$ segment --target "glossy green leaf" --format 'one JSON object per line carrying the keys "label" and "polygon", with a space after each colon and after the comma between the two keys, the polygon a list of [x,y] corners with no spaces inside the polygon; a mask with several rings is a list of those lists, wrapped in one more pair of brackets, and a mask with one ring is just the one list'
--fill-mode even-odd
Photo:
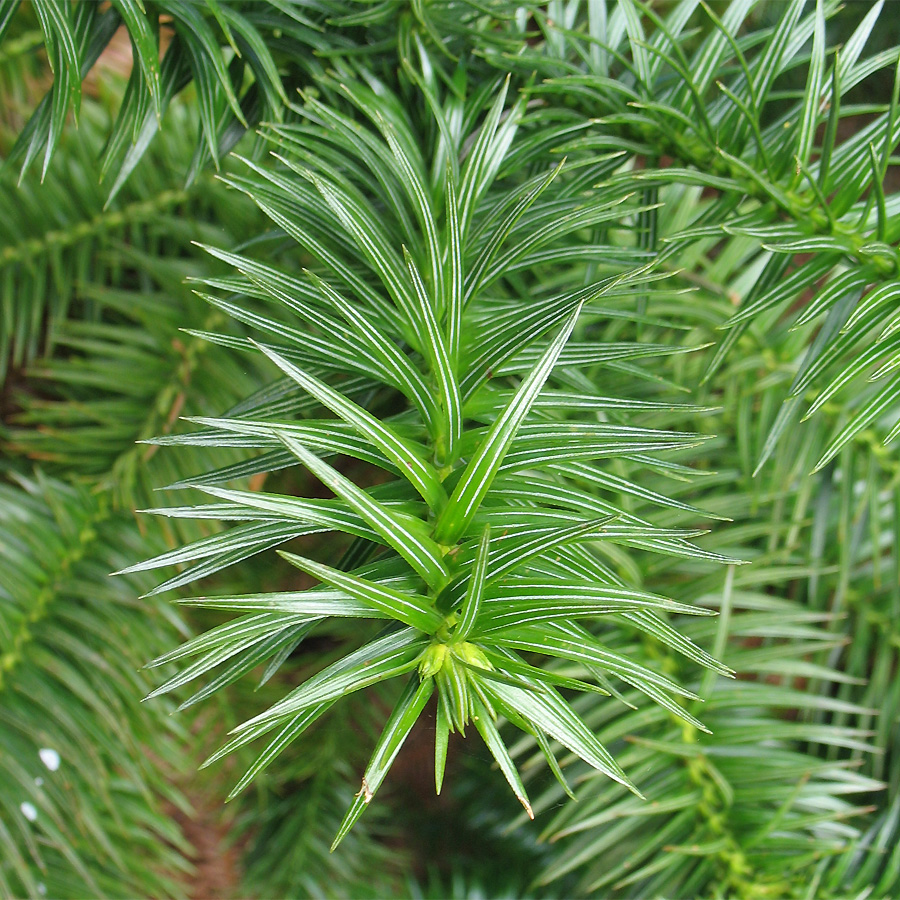
{"label": "glossy green leaf", "polygon": [[318,562],[283,551],[282,556],[295,566],[343,592],[352,598],[366,604],[381,613],[427,633],[433,633],[444,621],[438,612],[425,604],[421,596],[398,591],[394,589],[333,568]]}
{"label": "glossy green leaf", "polygon": [[434,590],[440,590],[449,579],[440,548],[437,544],[420,529],[413,530],[403,521],[344,476],[310,452],[301,444],[287,435],[282,435],[281,439],[286,447],[324,484],[335,493],[390,546],[394,548],[426,582]]}
{"label": "glossy green leaf", "polygon": [[423,282],[412,258],[404,246],[404,256],[419,305],[419,309],[426,336],[423,348],[438,386],[439,398],[446,421],[446,448],[443,454],[438,449],[438,455],[452,460],[459,444],[462,427],[462,418],[460,392],[454,368],[444,340],[443,334],[433,310]]}
{"label": "glossy green leaf", "polygon": [[466,641],[475,626],[479,616],[488,569],[491,528],[489,524],[483,531],[479,542],[474,564],[460,611],[460,619],[453,633],[454,641]]}
{"label": "glossy green leaf", "polygon": [[474,705],[474,712],[473,719],[477,729],[481,735],[504,776],[530,818],[534,819],[534,814],[526,791],[519,774],[499,733],[490,713],[480,700],[475,700]]}
{"label": "glossy green leaf", "polygon": [[370,441],[395,463],[402,475],[408,479],[432,510],[439,511],[447,498],[434,469],[405,441],[379,420],[320,380],[298,368],[272,349],[257,345],[282,371],[332,411],[354,427],[360,435]]}
{"label": "glossy green leaf", "polygon": [[565,746],[593,767],[621,783],[640,796],[625,774],[588,728],[555,692],[531,693],[518,688],[493,682],[489,691]]}
{"label": "glossy green leaf", "polygon": [[402,629],[372,642],[322,670],[264,712],[248,720],[232,731],[237,734],[251,730],[258,726],[271,726],[304,710],[409,671],[414,667],[425,641],[414,635],[410,629]]}
{"label": "glossy green leaf", "polygon": [[398,752],[421,713],[434,688],[433,680],[427,679],[419,683],[412,679],[394,709],[383,730],[363,777],[362,786],[350,807],[331,846],[333,852],[364,811],[383,782]]}
{"label": "glossy green leaf", "polygon": [[439,517],[435,529],[435,538],[442,543],[453,543],[464,532],[489,488],[503,459],[515,438],[519,427],[552,370],[576,323],[580,310],[579,306],[556,338],[552,341],[539,362],[523,382],[505,410],[497,419],[469,462],[446,507]]}
{"label": "glossy green leaf", "polygon": [[846,445],[880,416],[895,407],[897,392],[900,388],[900,378],[894,378],[884,386],[856,413],[850,423],[837,431],[829,443],[827,448],[816,463],[813,472],[819,471],[833,459],[840,451]]}
{"label": "glossy green leaf", "polygon": [[157,118],[162,115],[162,103],[160,93],[160,81],[159,48],[148,17],[142,3],[137,0],[112,0],[114,6],[122,17],[128,31],[132,46],[143,75],[145,83],[153,101]]}

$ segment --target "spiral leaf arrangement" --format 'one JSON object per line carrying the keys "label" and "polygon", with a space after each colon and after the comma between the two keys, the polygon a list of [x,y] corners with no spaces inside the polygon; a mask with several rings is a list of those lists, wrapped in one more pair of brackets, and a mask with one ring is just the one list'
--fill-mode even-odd
{"label": "spiral leaf arrangement", "polygon": [[[206,893],[171,873],[189,869],[178,822],[152,796],[187,803],[170,785],[207,755],[206,725],[237,727],[211,761],[230,754],[242,796],[231,821],[244,849],[241,894],[269,896],[583,896],[897,896],[900,891],[899,681],[900,471],[891,446],[897,435],[900,221],[892,179],[900,133],[898,55],[883,2],[842,6],[833,0],[609,2],[207,0],[188,4],[161,0],[0,0],[0,195],[14,197],[0,226],[0,571],[0,718],[12,727],[0,758],[0,894],[61,896]],[[439,807],[402,802],[418,747],[433,737]],[[173,493],[135,527],[130,511],[166,481]],[[171,701],[137,703],[149,686],[193,709],[178,719],[158,718]],[[175,616],[161,595],[205,592]],[[147,677],[135,669],[180,639]],[[706,537],[706,519],[732,520]]]}
{"label": "spiral leaf arrangement", "polygon": [[[208,248],[239,271],[241,277],[210,282],[209,301],[253,328],[247,338],[205,337],[268,357],[280,377],[275,390],[228,417],[198,420],[205,430],[163,441],[266,448],[249,462],[190,481],[217,502],[160,512],[246,523],[205,541],[134,568],[164,565],[202,555],[220,565],[290,539],[321,532],[332,564],[281,550],[282,557],[320,583],[306,591],[192,599],[192,603],[246,614],[159,661],[199,654],[197,662],[158,689],[168,691],[227,658],[238,657],[226,674],[231,679],[270,657],[274,668],[325,617],[381,620],[378,633],[292,690],[281,701],[237,727],[233,739],[213,758],[275,732],[236,792],[344,695],[395,677],[405,682],[336,839],[340,841],[378,790],[407,735],[436,693],[435,783],[441,789],[450,734],[474,726],[529,815],[531,804],[496,723],[501,716],[538,740],[551,770],[566,785],[551,740],[635,792],[629,777],[568,703],[562,691],[615,692],[610,677],[635,686],[648,698],[702,729],[679,701],[693,695],[662,674],[612,651],[582,621],[608,618],[645,633],[717,672],[728,671],[668,624],[666,614],[710,614],[629,585],[604,558],[604,546],[622,544],[689,556],[714,556],[689,543],[698,531],[658,528],[615,507],[584,486],[606,484],[604,460],[626,458],[654,466],[656,452],[692,448],[704,439],[697,434],[616,424],[605,410],[667,408],[664,402],[599,396],[581,370],[671,352],[674,348],[636,342],[603,344],[580,338],[617,298],[646,290],[657,275],[638,248],[586,245],[582,236],[613,218],[641,214],[616,188],[583,196],[584,181],[603,172],[547,162],[556,135],[525,121],[526,95],[507,106],[507,84],[497,83],[479,125],[486,93],[431,102],[433,142],[424,146],[398,99],[375,85],[348,79],[325,86],[344,95],[368,121],[365,126],[308,96],[298,125],[279,125],[266,132],[280,148],[278,169],[247,162],[249,174],[226,179],[249,196],[304,253],[304,271],[298,275],[234,253]],[[312,499],[221,486],[227,481],[300,464],[334,496]],[[590,252],[598,259],[596,278],[567,285],[556,260]],[[371,488],[342,473],[335,457],[353,458],[382,473]],[[579,678],[537,664],[536,656],[574,663]],[[277,308],[275,315],[252,311],[239,295]],[[208,563],[176,577],[179,584],[213,569]],[[542,267],[551,291],[534,277]]]}

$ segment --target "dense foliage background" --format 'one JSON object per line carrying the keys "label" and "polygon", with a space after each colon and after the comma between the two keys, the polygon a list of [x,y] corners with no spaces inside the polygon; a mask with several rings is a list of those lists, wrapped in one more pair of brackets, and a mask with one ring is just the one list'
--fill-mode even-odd
{"label": "dense foliage background", "polygon": [[900,197],[895,176],[900,68],[895,24],[882,2],[550,2],[239,0],[0,0],[0,892],[3,896],[514,897],[890,897],[900,895],[900,475],[895,440],[900,431]]}

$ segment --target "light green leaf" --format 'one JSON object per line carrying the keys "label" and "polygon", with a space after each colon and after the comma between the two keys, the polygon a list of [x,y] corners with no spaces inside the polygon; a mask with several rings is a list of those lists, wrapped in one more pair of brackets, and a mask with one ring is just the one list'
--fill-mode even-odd
{"label": "light green leaf", "polygon": [[[677,602],[650,593],[618,587],[580,582],[570,579],[550,579],[520,578],[493,587],[483,602],[479,619],[475,628],[476,635],[505,631],[531,623],[601,616],[612,613],[639,610],[667,610],[684,614],[711,615],[710,611],[703,608]],[[498,635],[491,639],[501,640]]]}
{"label": "light green leaf", "polygon": [[363,777],[362,786],[346,815],[330,848],[334,851],[364,811],[383,782],[397,754],[422,712],[434,689],[434,679],[427,679],[419,684],[414,677],[408,684],[384,728]]}
{"label": "light green leaf", "polygon": [[[437,455],[440,463],[452,462],[457,451],[462,428],[462,418],[460,392],[453,364],[444,341],[444,337],[427,296],[425,287],[414,261],[404,246],[404,256],[419,304],[419,309],[425,332],[423,350],[429,361],[432,372],[438,385],[438,392],[446,423],[445,437],[438,441]],[[443,442],[446,446],[440,447]]]}
{"label": "light green leaf", "polygon": [[446,177],[445,191],[447,265],[446,270],[448,283],[444,286],[447,300],[446,329],[448,351],[453,371],[457,371],[464,304],[463,250],[460,230],[459,213],[459,204],[453,172],[448,165]]}
{"label": "light green leaf", "polygon": [[895,377],[864,405],[862,409],[856,412],[850,423],[838,430],[829,443],[827,448],[815,465],[812,472],[817,472],[826,466],[839,452],[846,445],[883,414],[896,407],[896,402],[900,385],[900,377]]}
{"label": "light green leaf", "polygon": [[446,500],[446,494],[435,471],[411,445],[374,416],[320,380],[296,367],[282,356],[270,348],[257,344],[259,348],[286,374],[333,412],[354,427],[360,435],[370,441],[395,463],[401,475],[409,481],[434,512],[439,513]]}
{"label": "light green leaf", "polygon": [[241,777],[234,787],[229,793],[226,799],[232,800],[249,785],[252,780],[270,764],[275,757],[279,754],[294,740],[298,737],[325,712],[332,706],[334,701],[330,701],[312,707],[295,716],[276,736]]}
{"label": "light green leaf", "polygon": [[371,642],[327,667],[290,692],[281,700],[267,710],[236,727],[231,733],[240,734],[260,726],[274,726],[279,722],[313,706],[330,701],[407,672],[414,668],[427,639],[416,634],[413,629],[405,628]]}
{"label": "light green leaf", "polygon": [[293,565],[338,589],[352,599],[359,601],[379,612],[429,634],[437,630],[443,622],[443,617],[434,609],[426,604],[422,596],[399,591],[389,587],[282,550],[279,554]]}
{"label": "light green leaf", "polygon": [[591,766],[623,785],[639,796],[643,796],[634,786],[605,748],[566,702],[550,689],[546,692],[534,693],[492,681],[489,691],[508,706],[561,743]]}
{"label": "light green leaf", "polygon": [[[814,38],[805,94],[801,109],[801,118],[798,133],[796,155],[804,167],[809,162],[819,118],[825,66],[825,22],[823,0],[817,0],[815,12]],[[801,173],[796,173],[794,177],[795,183],[799,182]]]}
{"label": "light green leaf", "polygon": [[438,518],[435,528],[435,539],[444,544],[453,544],[468,526],[487,492],[527,413],[551,372],[574,327],[581,309],[579,304],[557,337],[553,340],[538,363],[521,385],[505,410],[497,419],[469,462],[446,507]]}
{"label": "light green leaf", "polygon": [[481,605],[487,573],[491,529],[488,524],[482,533],[479,543],[472,572],[469,578],[466,594],[460,609],[460,620],[453,633],[453,642],[461,642],[466,641],[477,621]]}
{"label": "light green leaf", "polygon": [[534,819],[534,813],[524,786],[516,768],[489,712],[482,701],[476,698],[473,702],[473,721],[513,791],[525,809],[530,819]]}
{"label": "light green leaf", "polygon": [[128,31],[133,50],[143,74],[144,81],[152,98],[157,119],[162,116],[162,105],[160,83],[159,48],[148,17],[140,0],[112,0],[113,5],[122,17]]}
{"label": "light green leaf", "polygon": [[435,592],[442,589],[450,577],[443,560],[440,547],[420,529],[413,531],[409,523],[405,522],[359,487],[309,451],[301,443],[286,435],[280,435],[284,445],[324,484],[332,490],[390,546],[401,555]]}

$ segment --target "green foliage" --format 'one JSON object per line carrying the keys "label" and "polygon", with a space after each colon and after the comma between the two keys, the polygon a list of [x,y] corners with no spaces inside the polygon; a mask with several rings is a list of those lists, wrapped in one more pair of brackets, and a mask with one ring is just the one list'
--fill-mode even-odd
{"label": "green foliage", "polygon": [[[563,807],[544,832],[562,848],[542,877],[548,882],[577,867],[580,874],[578,894],[611,889],[636,898],[664,891],[671,896],[708,896],[718,890],[735,897],[792,896],[807,884],[815,861],[838,851],[860,832],[844,821],[862,811],[852,796],[879,790],[883,785],[857,773],[848,761],[820,759],[815,753],[798,751],[797,741],[821,747],[848,747],[864,752],[872,750],[864,730],[804,721],[810,711],[861,713],[863,709],[826,695],[792,689],[789,681],[804,673],[830,683],[845,679],[841,674],[797,659],[798,646],[827,647],[834,642],[810,611],[742,589],[740,574],[727,580],[721,626],[745,648],[729,654],[746,681],[696,685],[711,735],[697,735],[670,717],[626,710],[613,717],[597,709],[589,724],[610,742],[628,740],[623,758],[644,776],[638,785],[653,803],[635,802],[625,793],[585,778],[576,795],[582,802]],[[751,646],[764,634],[774,614],[778,616],[781,633],[794,639],[766,647]],[[688,628],[688,634],[702,641],[698,628]],[[553,795],[541,797],[541,805],[552,805]],[[630,655],[641,655],[641,647],[629,646]],[[776,715],[787,708],[793,716]],[[635,704],[636,695],[624,697]]]}
{"label": "green foliage", "polygon": [[[110,196],[114,197],[157,133],[162,116],[175,96],[191,81],[195,81],[202,143],[198,142],[194,165],[228,152],[247,126],[263,117],[279,117],[286,96],[273,54],[272,36],[295,58],[323,43],[317,34],[323,26],[287,4],[268,6],[211,3],[206,5],[170,3],[160,0],[146,6],[139,0],[116,0],[105,9],[95,3],[72,4],[55,0],[38,0],[26,11],[37,19],[54,77],[53,87],[38,106],[9,155],[7,162],[21,162],[22,174],[43,153],[43,175],[47,173],[70,112],[79,117],[82,96],[81,83],[120,27],[126,28],[135,61],[105,150],[101,173],[117,172]],[[0,10],[0,35],[14,24],[18,0],[6,0]],[[234,55],[230,66],[222,49],[228,46]]]}
{"label": "green foliage", "polygon": [[185,844],[169,813],[186,802],[169,784],[185,738],[162,705],[148,711],[139,702],[150,681],[140,670],[145,660],[184,629],[163,603],[145,604],[135,594],[146,587],[146,579],[110,580],[104,575],[146,545],[134,522],[82,491],[38,476],[0,487],[0,632],[3,636],[0,672],[3,729],[0,739],[0,800],[4,823],[0,833],[0,885],[6,896],[78,897],[88,895],[183,894],[177,875],[184,869]]}
{"label": "green foliage", "polygon": [[[81,121],[80,140],[64,142],[66,167],[54,168],[42,184],[29,175],[16,190],[8,177],[2,180],[20,201],[3,222],[5,245],[0,253],[3,317],[0,351],[10,369],[6,395],[9,410],[3,435],[4,451],[36,460],[55,471],[77,475],[112,490],[119,506],[146,505],[159,485],[180,480],[197,466],[197,459],[164,459],[136,442],[171,429],[180,414],[209,413],[228,407],[259,381],[239,367],[230,356],[179,332],[186,326],[208,327],[223,319],[193,294],[185,280],[209,272],[206,255],[188,243],[197,237],[221,238],[225,225],[252,218],[252,209],[214,180],[203,176],[186,189],[170,189],[193,150],[191,142],[163,144],[144,161],[140,191],[129,189],[105,211],[93,161],[102,144],[103,109],[85,106],[94,121]],[[233,462],[236,454],[227,452],[200,460],[201,464]],[[186,134],[192,121],[188,109],[173,109]]]}
{"label": "green foliage", "polygon": [[[363,746],[347,747],[346,733],[351,729],[371,740],[377,736],[381,708],[391,700],[387,694],[371,702],[358,702],[358,698],[352,698],[314,728],[308,745],[280,757],[277,772],[271,770],[254,781],[255,796],[249,798],[237,823],[238,834],[247,836],[245,890],[253,895],[366,898],[402,895],[411,856],[395,846],[402,835],[399,826],[390,824],[387,809],[377,809],[348,836],[340,854],[328,853],[334,835],[341,822],[343,800],[356,779],[355,767],[366,762]],[[298,672],[319,662],[298,651],[291,658]]]}
{"label": "green foliage", "polygon": [[[235,837],[244,852],[243,896],[891,897],[900,892],[899,621],[900,497],[896,459],[900,261],[895,165],[900,57],[883,3],[845,12],[829,0],[561,4],[213,2],[0,2],[0,91],[12,99],[2,121],[3,195],[15,198],[0,226],[0,309],[4,469],[1,715],[14,726],[0,751],[4,890],[8,893],[184,894],[185,841],[160,811],[175,774],[200,765],[207,739],[186,746],[177,727],[205,733],[202,712],[216,702],[214,783],[235,801]],[[99,92],[84,78],[120,31],[134,59]],[[73,763],[70,792],[32,782],[48,747]],[[423,741],[439,798],[418,797]],[[163,592],[174,591],[191,633],[168,611]],[[91,659],[112,673],[102,684],[89,673]],[[183,712],[162,719],[172,692]],[[154,506],[135,526],[129,510]]]}
{"label": "green foliage", "polygon": [[[233,256],[250,289],[297,312],[310,330],[304,332],[256,314],[251,322],[275,343],[229,342],[262,350],[288,379],[336,418],[300,417],[292,410],[244,410],[242,417],[203,420],[213,430],[166,439],[166,443],[228,443],[241,434],[245,446],[274,449],[279,467],[297,460],[337,497],[333,500],[306,500],[203,483],[203,492],[225,502],[223,518],[256,520],[253,538],[268,545],[323,528],[357,539],[347,550],[358,561],[334,567],[288,552],[284,558],[323,584],[307,592],[198,599],[197,604],[250,613],[241,629],[197,639],[191,675],[247,650],[253,662],[288,650],[323,617],[381,618],[396,624],[237,728],[229,749],[277,731],[250,772],[259,770],[343,695],[398,675],[408,681],[382,733],[338,840],[367,806],[433,691],[438,693],[437,780],[440,785],[447,734],[473,722],[527,810],[530,804],[494,721],[498,712],[544,742],[551,736],[602,772],[630,786],[629,778],[561,697],[556,688],[597,689],[576,680],[550,676],[524,659],[521,651],[584,661],[603,683],[609,674],[637,684],[655,701],[674,711],[678,685],[611,652],[575,622],[604,615],[665,638],[668,629],[658,612],[704,613],[628,585],[584,548],[585,542],[635,543],[685,555],[707,556],[686,540],[697,532],[616,522],[618,511],[592,504],[575,486],[594,469],[579,460],[693,447],[703,437],[684,432],[603,423],[546,408],[527,421],[545,385],[565,389],[584,367],[661,352],[659,345],[622,341],[610,347],[570,338],[578,321],[583,334],[606,314],[604,306],[646,285],[647,267],[626,268],[627,245],[606,276],[559,294],[559,266],[543,261],[526,301],[504,285],[531,255],[568,257],[578,232],[620,215],[628,198],[612,190],[586,208],[561,167],[494,184],[525,111],[521,101],[504,115],[505,89],[492,104],[462,160],[463,133],[448,147],[437,123],[458,105],[464,119],[476,120],[465,97],[435,109],[430,130],[435,145],[423,147],[397,98],[346,78],[338,88],[372,121],[368,128],[336,114],[324,116],[319,102],[311,101],[305,125],[277,127],[272,139],[300,150],[278,170],[250,164],[251,175],[229,178],[303,246],[309,259],[303,279]],[[359,374],[369,395],[400,395],[411,403],[400,415],[377,417],[322,379]],[[318,455],[337,452],[377,466],[389,479],[371,490],[362,489]],[[682,640],[679,648],[700,664],[719,667],[704,651]],[[274,453],[267,453],[242,469],[243,476],[270,470]],[[202,549],[224,555],[235,535],[225,531]],[[527,140],[537,154],[546,138],[531,122]],[[395,348],[403,341],[416,354],[412,359]],[[554,378],[557,365],[571,370],[569,377]]]}
{"label": "green foliage", "polygon": [[[764,461],[786,424],[799,418],[808,389],[819,386],[806,418],[865,373],[873,386],[854,391],[846,408],[856,414],[833,433],[816,465],[825,466],[848,440],[889,413],[897,384],[889,379],[896,350],[890,342],[898,260],[883,183],[898,134],[896,87],[888,105],[848,105],[845,96],[869,74],[896,63],[896,49],[860,58],[882,4],[876,4],[839,50],[826,55],[824,14],[831,8],[822,2],[804,16],[804,2],[785,3],[779,24],[763,44],[756,35],[742,36],[743,4],[732,4],[701,41],[687,28],[694,4],[679,4],[666,22],[646,11],[657,30],[654,41],[646,42],[637,2],[620,3],[607,23],[596,19],[591,36],[599,42],[588,46],[580,35],[568,34],[546,44],[547,52],[525,54],[517,64],[525,70],[536,67],[547,76],[538,90],[542,96],[573,98],[585,115],[603,118],[580,141],[602,149],[621,141],[647,161],[640,171],[619,172],[612,182],[654,193],[675,184],[715,190],[715,200],[666,239],[662,257],[682,259],[733,235],[732,252],[744,254],[743,268],[760,267],[756,288],[721,325],[727,332],[704,377],[708,380],[748,328],[807,328],[800,360],[786,394],[789,401],[762,454]],[[865,112],[874,118],[845,141],[837,142],[841,120]],[[797,65],[809,67],[805,90],[775,90]],[[568,73],[562,59],[575,50],[590,62],[586,72]],[[816,254],[788,278],[782,277],[799,254]],[[819,292],[814,302],[797,301],[815,286]],[[816,129],[824,124],[822,143],[815,143]]]}

